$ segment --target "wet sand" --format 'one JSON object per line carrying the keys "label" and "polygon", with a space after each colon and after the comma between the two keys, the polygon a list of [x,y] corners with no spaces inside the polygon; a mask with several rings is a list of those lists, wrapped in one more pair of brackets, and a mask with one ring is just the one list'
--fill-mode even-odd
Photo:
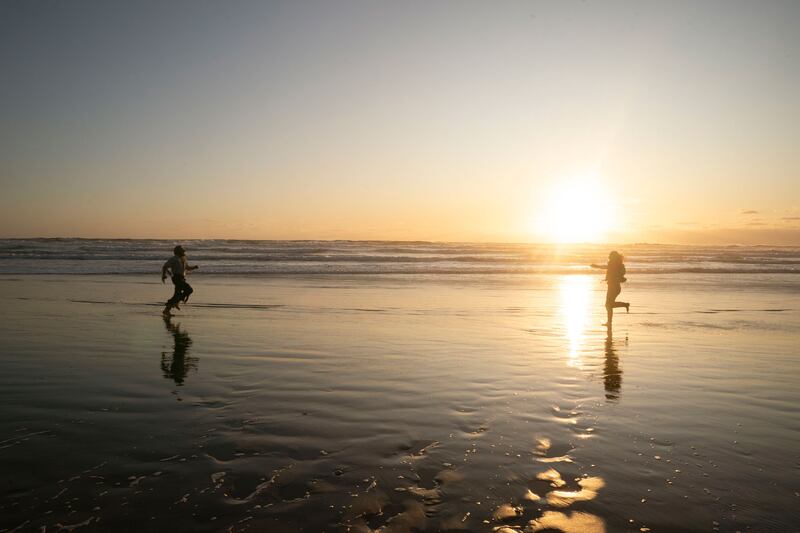
{"label": "wet sand", "polygon": [[631,314],[618,313],[612,333],[604,329],[604,287],[598,276],[439,276],[195,277],[193,299],[168,322],[158,316],[171,288],[152,277],[82,276],[3,276],[0,280],[0,531],[146,531],[490,531],[502,525],[509,531],[797,531],[800,527],[800,386],[800,279],[796,276],[686,274],[679,276],[643,275],[625,285],[621,299],[632,301]]}

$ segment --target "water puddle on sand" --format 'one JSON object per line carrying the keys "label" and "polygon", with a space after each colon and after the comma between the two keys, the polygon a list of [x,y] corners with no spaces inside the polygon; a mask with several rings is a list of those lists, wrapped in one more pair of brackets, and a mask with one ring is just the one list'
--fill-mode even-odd
{"label": "water puddle on sand", "polygon": [[[784,427],[796,421],[796,353],[779,344],[792,342],[775,329],[750,344],[745,356],[728,331],[709,339],[704,328],[685,329],[686,314],[654,315],[669,327],[649,327],[650,318],[624,314],[615,333],[598,326],[604,317],[598,281],[571,276],[529,296],[511,291],[495,294],[503,309],[493,308],[479,290],[461,305],[468,283],[455,290],[436,288],[435,306],[407,305],[386,290],[346,305],[334,294],[326,311],[317,313],[307,300],[327,288],[300,289],[293,305],[255,309],[188,306],[186,316],[164,321],[121,309],[120,320],[108,320],[101,306],[70,302],[44,339],[40,319],[15,314],[0,323],[6,358],[0,359],[0,384],[9,401],[0,422],[0,460],[9,481],[0,501],[0,531],[103,531],[126,530],[413,533],[432,531],[573,532],[631,531],[788,530],[796,494],[788,464],[796,460]],[[84,325],[88,311],[98,315],[91,329]],[[715,320],[714,315],[695,314],[690,321]],[[775,320],[790,320],[792,313],[771,313]],[[778,309],[779,302],[766,302],[757,308]],[[745,312],[719,314],[750,319]],[[772,347],[766,359],[758,343]],[[90,300],[112,301],[100,293]]]}
{"label": "water puddle on sand", "polygon": [[[312,350],[301,350],[305,357],[267,355],[259,359],[241,355],[234,361],[244,369],[242,375],[221,373],[236,384],[233,395],[212,388],[203,394],[193,394],[187,386],[197,383],[212,363],[191,328],[174,319],[165,319],[161,329],[167,341],[154,364],[177,398],[201,415],[192,425],[181,424],[179,416],[172,416],[180,432],[149,435],[119,445],[129,457],[113,457],[89,470],[68,474],[55,485],[31,489],[32,498],[20,498],[13,515],[38,518],[2,526],[7,530],[37,528],[85,531],[168,523],[180,530],[211,531],[338,531],[364,533],[562,529],[567,532],[604,523],[583,507],[602,496],[603,481],[581,459],[570,440],[587,438],[594,431],[579,402],[563,398],[558,405],[540,406],[547,421],[559,434],[533,434],[517,417],[531,407],[514,392],[501,389],[476,396],[477,402],[442,411],[437,405],[418,403],[410,418],[395,423],[406,432],[416,427],[414,417],[425,418],[428,412],[444,413],[443,419],[410,437],[395,432],[367,431],[369,424],[360,422],[354,427],[363,440],[332,437],[350,413],[347,404],[338,404],[334,416],[320,416],[325,400],[314,409],[283,410],[273,415],[266,400],[252,397],[262,388],[248,384],[248,372],[264,365],[291,373],[296,366],[312,362],[322,367]],[[563,289],[567,363],[574,374],[582,367],[589,298],[587,280],[569,276]],[[19,432],[19,437],[6,439],[7,446],[50,435],[49,430]],[[315,400],[335,386],[301,394]],[[269,383],[278,388],[292,380],[270,377]],[[125,411],[110,413],[124,421]]]}
{"label": "water puddle on sand", "polygon": [[[389,453],[376,465],[352,463],[358,459],[342,451],[322,453],[305,461],[269,458],[252,452],[234,453],[227,457],[198,454],[176,454],[151,460],[151,470],[123,475],[120,464],[102,464],[60,481],[46,501],[33,501],[27,512],[38,519],[13,525],[21,531],[42,527],[68,531],[120,526],[120,515],[143,509],[154,523],[177,518],[183,528],[212,531],[289,531],[297,527],[365,533],[457,530],[462,531],[535,531],[548,528],[565,531],[603,531],[602,520],[582,510],[568,515],[566,509],[599,497],[604,482],[597,476],[565,476],[551,464],[565,464],[573,468],[575,462],[559,463],[563,456],[546,455],[554,448],[566,447],[547,438],[530,439],[529,450],[519,456],[502,451],[506,446],[490,426],[478,433],[464,432],[465,438],[409,442]],[[253,475],[270,463],[285,463],[260,478]],[[141,515],[132,515],[132,523],[146,523]]]}

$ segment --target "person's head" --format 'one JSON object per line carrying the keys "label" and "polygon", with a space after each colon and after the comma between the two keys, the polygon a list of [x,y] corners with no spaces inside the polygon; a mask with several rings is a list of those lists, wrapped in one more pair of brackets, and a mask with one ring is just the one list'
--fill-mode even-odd
{"label": "person's head", "polygon": [[609,255],[609,259],[608,257],[610,263],[620,264],[622,263],[624,258],[621,254],[616,251],[612,251]]}
{"label": "person's head", "polygon": [[175,255],[180,257],[185,255],[185,251],[183,247],[180,245],[176,245],[173,250]]}

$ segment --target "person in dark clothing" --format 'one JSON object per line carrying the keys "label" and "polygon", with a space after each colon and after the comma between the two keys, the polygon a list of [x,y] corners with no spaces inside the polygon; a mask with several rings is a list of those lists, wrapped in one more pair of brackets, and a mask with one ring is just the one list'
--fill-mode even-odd
{"label": "person in dark clothing", "polygon": [[198,268],[197,266],[190,266],[188,263],[185,250],[179,245],[174,248],[174,256],[167,260],[162,267],[162,283],[164,283],[169,273],[175,287],[174,294],[166,303],[162,314],[169,317],[172,308],[180,309],[179,302],[187,302],[189,297],[193,291],[192,287],[186,282],[185,276],[189,272]]}
{"label": "person in dark clothing", "polygon": [[611,327],[613,318],[613,308],[625,307],[628,313],[630,305],[628,302],[617,302],[616,299],[621,292],[621,284],[627,281],[625,277],[626,271],[623,261],[623,256],[616,251],[612,251],[609,255],[608,262],[606,266],[594,264],[590,265],[595,268],[601,268],[606,270],[606,275],[605,280],[608,286],[605,305],[607,312],[607,321],[604,325]]}

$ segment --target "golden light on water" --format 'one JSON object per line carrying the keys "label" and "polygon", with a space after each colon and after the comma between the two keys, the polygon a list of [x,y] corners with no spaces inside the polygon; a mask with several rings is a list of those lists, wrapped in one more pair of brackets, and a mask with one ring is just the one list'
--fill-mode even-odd
{"label": "golden light on water", "polygon": [[568,515],[562,512],[550,511],[545,511],[542,516],[531,521],[529,525],[530,530],[534,532],[545,530],[556,530],[565,533],[606,533],[605,523],[601,517],[585,512],[575,511]]}
{"label": "golden light on water", "polygon": [[580,352],[584,343],[585,335],[591,316],[591,308],[593,301],[593,292],[592,288],[596,278],[589,276],[568,275],[570,276],[563,276],[560,282],[560,304],[565,335],[568,343],[568,365],[577,366],[580,361]]}
{"label": "golden light on water", "polygon": [[597,178],[585,177],[558,184],[552,187],[549,194],[544,195],[539,204],[533,230],[546,240],[557,243],[576,243],[599,242],[605,240],[615,224],[614,200],[606,187]]}

